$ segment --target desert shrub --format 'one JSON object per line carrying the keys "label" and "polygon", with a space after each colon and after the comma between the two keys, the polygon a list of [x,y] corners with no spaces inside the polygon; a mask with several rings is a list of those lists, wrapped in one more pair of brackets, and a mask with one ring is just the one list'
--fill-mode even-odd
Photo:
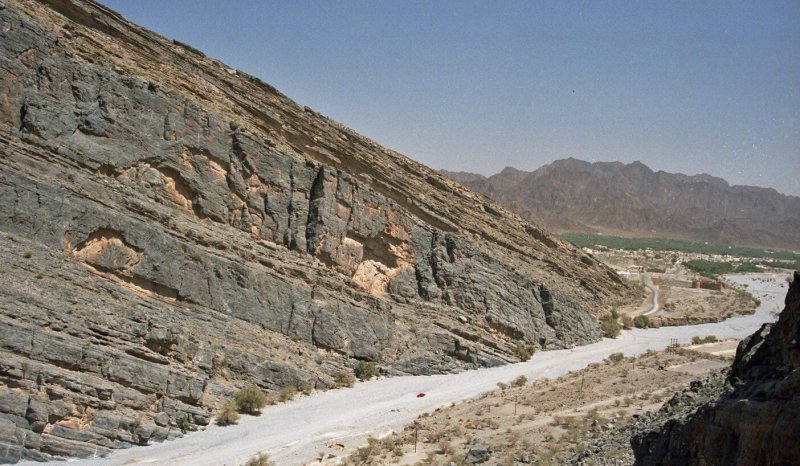
{"label": "desert shrub", "polygon": [[297,390],[291,386],[287,386],[280,389],[278,393],[278,400],[281,402],[292,400],[296,396]]}
{"label": "desert shrub", "polygon": [[622,316],[622,325],[624,329],[631,329],[634,325],[634,319],[627,315],[623,315],[625,316]]}
{"label": "desert shrub", "polygon": [[272,466],[275,464],[270,461],[268,453],[261,452],[247,461],[246,466]]}
{"label": "desert shrub", "polygon": [[377,374],[377,370],[376,366],[372,363],[367,361],[359,361],[354,370],[354,374],[358,379],[363,380],[368,380]]}
{"label": "desert shrub", "polygon": [[609,338],[616,338],[620,333],[621,327],[619,323],[615,312],[612,312],[612,314],[607,314],[601,318],[600,322],[604,337]]}
{"label": "desert shrub", "polygon": [[617,363],[621,362],[624,358],[624,354],[621,352],[615,352],[617,353],[613,353],[608,356],[608,360],[613,363]]}
{"label": "desert shrub", "polygon": [[176,427],[177,427],[184,433],[185,433],[189,430],[191,426],[191,422],[189,420],[187,415],[183,413],[176,421]]}
{"label": "desert shrub", "polygon": [[532,345],[526,345],[521,343],[516,346],[514,353],[521,361],[528,361],[532,356],[535,352],[536,348]]}
{"label": "desert shrub", "polygon": [[302,382],[299,387],[299,390],[303,393],[307,395],[311,393],[314,389],[315,385],[313,381],[309,380],[309,381]]}
{"label": "desert shrub", "polygon": [[439,453],[443,455],[449,455],[453,453],[454,449],[449,441],[445,440],[441,440],[438,444]]}
{"label": "desert shrub", "polygon": [[267,397],[259,388],[252,384],[247,384],[235,394],[235,401],[239,411],[243,413],[255,413],[266,405],[267,401]]}
{"label": "desert shrub", "polygon": [[709,335],[704,337],[696,336],[692,337],[692,344],[696,345],[701,344],[710,343],[714,343],[718,341],[716,337],[713,335]]}
{"label": "desert shrub", "polygon": [[224,404],[217,417],[217,424],[223,426],[231,425],[236,423],[239,419],[239,415],[237,411],[237,405],[235,401],[230,401]]}
{"label": "desert shrub", "polygon": [[368,445],[364,447],[358,448],[352,455],[362,464],[366,463],[369,458],[377,453],[379,449],[380,445],[380,441],[370,436],[367,440]]}
{"label": "desert shrub", "polygon": [[352,387],[355,382],[355,378],[353,374],[349,372],[345,371],[341,371],[335,375],[334,380],[338,387]]}
{"label": "desert shrub", "polygon": [[650,325],[650,321],[648,317],[644,315],[637,315],[633,320],[633,325],[637,328],[648,328]]}
{"label": "desert shrub", "polygon": [[511,386],[516,387],[520,387],[525,385],[528,381],[527,377],[524,375],[520,375],[511,382]]}

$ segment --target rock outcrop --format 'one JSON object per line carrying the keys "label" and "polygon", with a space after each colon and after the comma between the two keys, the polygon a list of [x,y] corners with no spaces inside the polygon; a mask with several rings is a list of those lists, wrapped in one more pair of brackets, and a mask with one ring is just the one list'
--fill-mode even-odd
{"label": "rock outcrop", "polygon": [[421,374],[516,362],[514,348],[520,343],[555,349],[600,339],[594,314],[633,294],[614,273],[575,248],[427,168],[381,146],[292,101],[257,79],[132,24],[89,0],[0,1],[0,408],[0,461],[105,454],[111,449],[174,438],[183,428],[208,425],[219,402],[249,380],[268,390],[301,385],[330,386],[336,374],[361,360],[374,361],[388,374]]}
{"label": "rock outcrop", "polygon": [[800,245],[800,197],[782,195],[773,189],[748,186],[731,186],[723,179],[706,175],[688,175],[652,170],[642,163],[599,162],[591,163],[571,158],[556,161],[530,172],[509,168],[489,177],[463,172],[441,172],[452,179],[500,203],[529,220],[541,222],[558,231],[636,234],[649,237],[654,235],[728,244],[797,249]]}
{"label": "rock outcrop", "polygon": [[[795,273],[786,298],[786,305],[777,323],[764,325],[760,330],[740,343],[729,377],[729,386],[719,397],[667,422],[660,429],[634,436],[631,442],[636,456],[636,464],[641,466],[668,464],[679,465],[779,465],[800,464],[800,445],[797,441],[797,434],[800,430],[800,271]],[[667,409],[678,401],[666,404],[662,410]]]}

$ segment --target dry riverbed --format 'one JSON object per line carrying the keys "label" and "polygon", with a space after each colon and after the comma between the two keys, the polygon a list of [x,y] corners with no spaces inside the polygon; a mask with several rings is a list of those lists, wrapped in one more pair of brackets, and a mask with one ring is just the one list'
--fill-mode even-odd
{"label": "dry riverbed", "polygon": [[[624,358],[621,353],[614,354],[602,363],[594,363],[582,370],[568,373],[555,379],[545,379],[528,383],[524,377],[499,384],[499,388],[476,399],[436,410],[431,414],[424,414],[401,431],[380,439],[370,438],[368,446],[362,447],[346,460],[344,464],[361,465],[433,465],[464,464],[471,451],[491,450],[492,464],[561,464],[565,457],[580,451],[590,435],[609,429],[645,412],[658,409],[664,400],[693,380],[728,367],[732,358],[729,350],[718,356],[719,349],[736,345],[734,341],[718,344],[697,346],[670,352],[650,352],[635,358]],[[611,459],[630,463],[631,452],[620,448]],[[309,464],[335,464],[339,458],[322,458]]]}
{"label": "dry riverbed", "polygon": [[[576,372],[593,363],[601,362],[611,354],[621,352],[628,356],[644,354],[648,350],[664,350],[675,338],[682,344],[688,344],[694,336],[713,335],[720,339],[737,339],[752,334],[762,323],[774,320],[785,296],[787,274],[736,275],[728,279],[745,286],[762,301],[755,314],[736,317],[719,323],[690,326],[624,330],[619,338],[565,350],[538,352],[527,362],[448,375],[393,377],[356,384],[353,388],[314,393],[283,404],[267,407],[260,416],[244,416],[237,425],[226,427],[211,425],[207,429],[170,442],[116,451],[105,458],[78,460],[72,464],[105,466],[130,464],[211,465],[241,465],[260,452],[267,452],[277,465],[319,464],[318,458],[331,462],[344,457],[366,444],[369,437],[381,437],[392,431],[398,432],[422,414],[457,403],[476,399],[497,388],[497,382],[508,383],[523,374],[530,381],[557,378],[565,375],[563,390],[575,383]],[[609,385],[603,384],[591,388],[584,386],[585,393],[602,392],[607,399],[622,397],[619,407],[613,405],[612,412],[623,409],[626,395],[634,400],[634,395],[614,394],[614,389],[624,390],[625,384]],[[555,401],[533,408],[550,410],[546,416],[555,416],[553,409],[560,408],[570,417],[569,411],[594,402],[590,399],[576,398],[574,406],[562,400],[550,408]],[[629,365],[627,377],[644,378],[628,359],[616,368],[622,370]],[[675,376],[678,372],[665,370],[657,372]],[[425,397],[417,398],[419,392],[427,393]],[[658,391],[656,396],[666,396]],[[688,365],[681,372],[688,372]]]}

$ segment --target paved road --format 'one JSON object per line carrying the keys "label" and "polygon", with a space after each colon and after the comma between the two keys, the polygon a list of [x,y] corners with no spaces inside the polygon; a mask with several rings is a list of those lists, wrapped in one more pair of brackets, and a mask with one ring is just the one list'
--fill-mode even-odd
{"label": "paved road", "polygon": [[[763,322],[775,320],[774,309],[782,307],[786,284],[784,275],[777,275],[765,281],[753,276],[733,276],[730,280],[746,284],[763,301],[756,314],[729,319],[720,323],[681,327],[624,330],[619,338],[566,350],[539,352],[528,362],[452,375],[397,377],[356,384],[354,388],[327,391],[280,405],[268,407],[260,417],[245,416],[238,425],[226,427],[212,426],[205,430],[171,442],[117,451],[105,459],[69,461],[77,465],[128,465],[132,464],[185,465],[240,465],[260,451],[267,451],[278,465],[298,465],[310,463],[323,451],[341,456],[346,453],[326,446],[339,443],[348,451],[365,443],[367,436],[378,436],[401,428],[421,414],[452,403],[469,399],[496,388],[497,382],[508,382],[521,374],[533,379],[555,377],[603,359],[613,352],[622,352],[627,355],[640,354],[649,349],[661,350],[668,346],[672,337],[686,344],[696,335],[714,335],[720,338],[741,338],[754,332]],[[425,392],[427,397],[416,398],[418,392]]]}

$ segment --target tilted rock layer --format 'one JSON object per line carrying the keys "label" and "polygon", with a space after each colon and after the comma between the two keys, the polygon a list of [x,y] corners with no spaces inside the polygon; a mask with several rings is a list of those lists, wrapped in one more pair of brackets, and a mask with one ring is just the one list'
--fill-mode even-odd
{"label": "tilted rock layer", "polygon": [[786,298],[786,305],[776,324],[766,324],[757,332],[741,342],[729,376],[732,388],[719,398],[701,407],[684,418],[669,421],[660,430],[635,436],[632,440],[637,465],[793,465],[800,464],[800,444],[796,441],[800,429],[800,273],[796,272]]}
{"label": "tilted rock layer", "polygon": [[557,348],[597,341],[600,335],[594,315],[632,295],[613,272],[576,249],[428,169],[292,102],[268,85],[185,46],[137,27],[101,6],[88,2],[18,0],[0,3],[0,297],[0,460],[103,454],[112,449],[180,436],[175,424],[207,425],[217,404],[248,380],[269,391],[302,384],[329,387],[335,375],[360,360],[374,361],[388,374],[421,374],[515,362],[514,349],[520,344]]}

